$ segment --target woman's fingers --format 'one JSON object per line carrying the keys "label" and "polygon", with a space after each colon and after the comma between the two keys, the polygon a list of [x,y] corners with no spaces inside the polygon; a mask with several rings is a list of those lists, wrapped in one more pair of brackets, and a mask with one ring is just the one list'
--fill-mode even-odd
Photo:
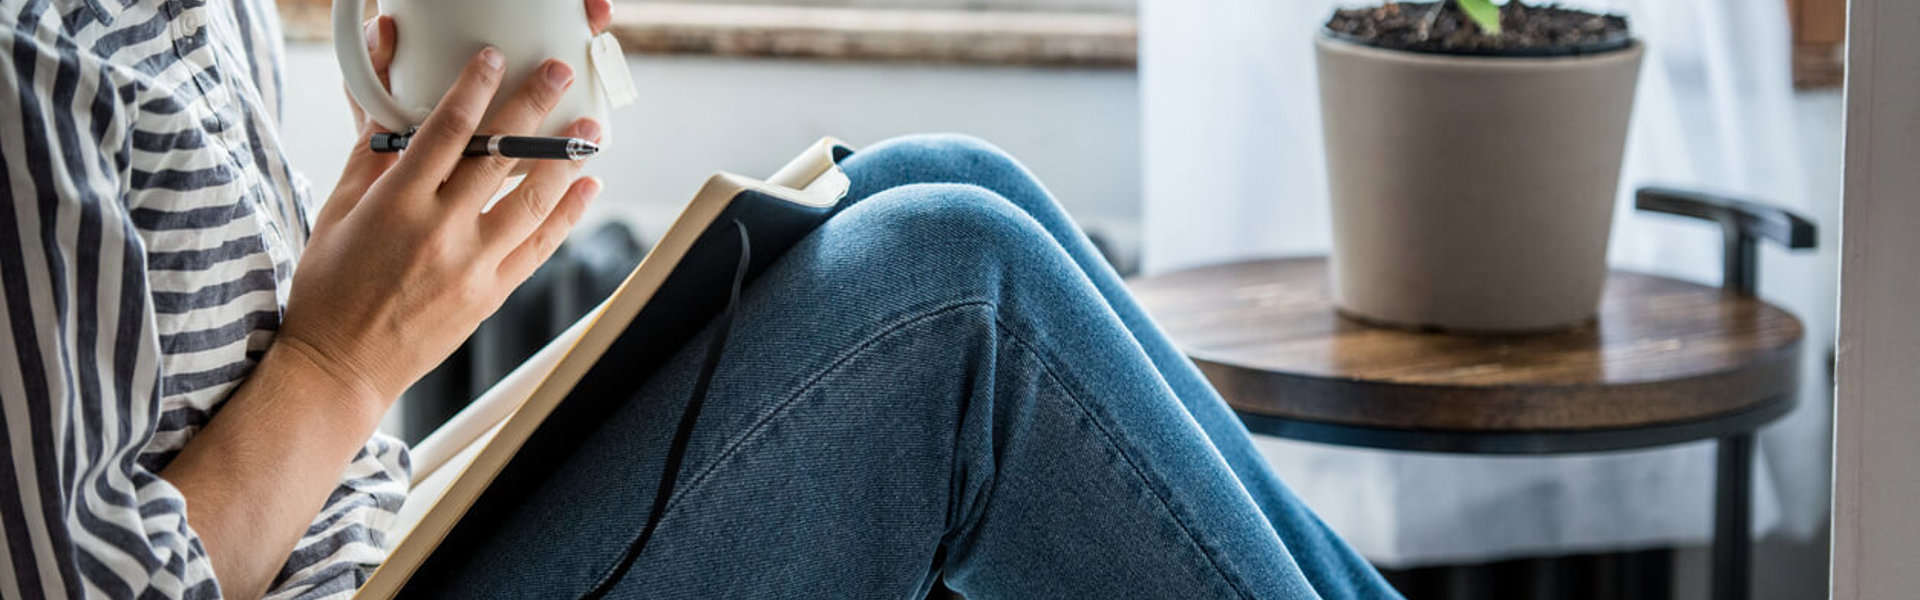
{"label": "woman's fingers", "polygon": [[[514,191],[498,202],[481,217],[481,236],[491,244],[502,244],[504,248],[511,248],[519,244],[547,219],[566,189],[585,164],[581,161],[543,160],[538,162]],[[598,141],[598,125],[590,119],[581,119],[570,126],[564,135]]]}
{"label": "woman's fingers", "polygon": [[384,88],[391,89],[389,71],[397,46],[397,32],[392,17],[385,15],[378,15],[369,21],[366,32],[373,67]]}
{"label": "woman's fingers", "polygon": [[523,243],[549,217],[580,170],[578,165],[570,161],[541,161],[514,191],[494,205],[481,219],[481,238],[502,251],[498,256]]}
{"label": "woman's fingers", "polygon": [[[574,81],[574,72],[565,62],[550,59],[539,66],[498,109],[482,130],[483,134],[533,135]],[[500,188],[516,161],[509,158],[487,157],[463,162],[446,181],[441,190],[446,197],[468,199],[473,210],[478,211]]]}
{"label": "woman's fingers", "polygon": [[501,106],[487,126],[488,132],[521,135],[531,135],[533,131],[548,115],[575,81],[575,72],[566,62],[550,59],[540,65]]}
{"label": "woman's fingers", "polygon": [[[367,21],[363,26],[365,38],[376,74],[383,86],[390,89],[389,70],[397,40],[397,34],[391,18],[385,15],[380,15]],[[362,107],[343,84],[343,91],[346,95],[356,128],[364,130],[369,122]]]}
{"label": "woman's fingers", "polygon": [[438,183],[445,180],[460,161],[466,145],[478,127],[502,81],[505,58],[499,50],[489,46],[471,59],[451,88],[444,96],[412,139],[402,161],[395,168],[413,181]]}
{"label": "woman's fingers", "polygon": [[612,17],[612,8],[610,0],[585,0],[585,8],[590,26],[594,34],[598,35],[605,32],[610,25]]}
{"label": "woman's fingers", "polygon": [[524,239],[501,261],[499,273],[502,277],[516,284],[525,280],[542,264],[550,258],[581,218],[588,203],[601,192],[601,184],[596,178],[588,177],[573,182],[546,215]]}
{"label": "woman's fingers", "polygon": [[340,178],[331,196],[322,206],[316,218],[315,230],[323,229],[344,218],[360,201],[379,178],[392,168],[399,158],[399,154],[371,152],[370,136],[385,130],[375,123],[362,127],[362,132],[351,151]]}

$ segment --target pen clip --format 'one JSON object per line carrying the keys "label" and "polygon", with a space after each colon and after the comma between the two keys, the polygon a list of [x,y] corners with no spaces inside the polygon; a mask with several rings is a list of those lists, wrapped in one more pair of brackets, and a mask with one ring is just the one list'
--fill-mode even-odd
{"label": "pen clip", "polygon": [[372,151],[378,153],[388,153],[399,152],[406,149],[409,145],[412,137],[417,130],[410,129],[403,133],[386,132],[374,134],[370,137],[369,144]]}

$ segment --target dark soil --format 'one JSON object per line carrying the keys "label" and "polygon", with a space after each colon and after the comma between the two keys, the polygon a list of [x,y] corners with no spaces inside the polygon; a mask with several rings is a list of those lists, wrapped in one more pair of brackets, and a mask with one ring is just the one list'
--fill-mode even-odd
{"label": "dark soil", "polygon": [[1485,35],[1454,2],[1390,3],[1377,7],[1337,10],[1326,26],[1336,37],[1368,45],[1391,49],[1430,53],[1500,55],[1563,55],[1596,53],[1620,49],[1631,44],[1627,20],[1622,16],[1597,14],[1554,6],[1534,6],[1513,0],[1501,7],[1501,35]]}

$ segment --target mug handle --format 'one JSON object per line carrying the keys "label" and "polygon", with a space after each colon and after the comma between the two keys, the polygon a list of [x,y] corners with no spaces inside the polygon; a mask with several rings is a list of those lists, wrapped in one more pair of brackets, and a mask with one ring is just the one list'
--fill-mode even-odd
{"label": "mug handle", "polygon": [[404,132],[412,128],[414,124],[398,101],[382,84],[374,69],[364,30],[364,0],[335,0],[333,4],[333,29],[336,54],[348,90],[369,116],[392,132]]}

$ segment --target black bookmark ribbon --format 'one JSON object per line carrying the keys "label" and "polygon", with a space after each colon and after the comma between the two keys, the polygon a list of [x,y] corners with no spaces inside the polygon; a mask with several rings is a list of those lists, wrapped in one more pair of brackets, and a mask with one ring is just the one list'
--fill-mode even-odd
{"label": "black bookmark ribbon", "polygon": [[714,336],[709,342],[706,356],[666,456],[663,470],[645,526],[624,552],[612,571],[581,598],[585,600],[600,600],[622,581],[654,533],[672,497],[694,426],[707,397],[711,381],[724,352],[751,262],[751,244],[748,228],[738,220],[733,220],[740,242],[738,266],[732,281],[728,303],[715,320]]}

